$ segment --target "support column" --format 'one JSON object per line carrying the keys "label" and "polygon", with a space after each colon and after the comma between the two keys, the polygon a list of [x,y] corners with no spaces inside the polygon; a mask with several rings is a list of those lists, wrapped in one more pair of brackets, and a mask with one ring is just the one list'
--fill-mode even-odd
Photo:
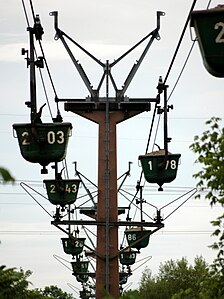
{"label": "support column", "polygon": [[[116,136],[116,125],[119,118],[117,117],[122,114],[119,112],[111,112],[109,118],[108,133],[105,121],[105,112],[99,123],[99,145],[98,168],[98,185],[99,193],[98,197],[97,220],[105,222],[106,226],[97,226],[97,254],[105,258],[97,257],[96,272],[96,298],[99,299],[103,298],[103,290],[107,291],[116,299],[119,295],[119,273],[118,258],[111,258],[117,255],[118,251],[118,226],[113,227],[109,225],[110,220],[117,222],[118,218],[117,189],[117,159]],[[107,143],[107,137],[109,142]]]}
{"label": "support column", "polygon": [[106,224],[102,226],[97,226],[97,245],[96,250],[97,254],[96,259],[96,299],[103,299],[106,291],[115,298],[119,298],[119,274],[118,251],[118,226],[110,226],[110,221],[117,222],[118,220],[117,179],[117,166],[116,125],[124,119],[124,115],[123,112],[117,111],[110,112],[108,121],[106,124],[106,111],[94,111],[91,113],[79,112],[80,115],[99,124],[98,149],[98,191],[99,189],[97,207],[97,221],[101,221]]}

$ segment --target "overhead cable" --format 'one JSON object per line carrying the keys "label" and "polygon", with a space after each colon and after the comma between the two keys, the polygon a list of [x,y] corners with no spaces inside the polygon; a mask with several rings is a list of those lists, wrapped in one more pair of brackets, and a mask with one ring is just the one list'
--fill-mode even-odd
{"label": "overhead cable", "polygon": [[191,16],[191,14],[194,8],[197,1],[198,0],[193,0],[193,2],[188,15],[182,32],[179,40],[175,51],[169,67],[163,83],[164,83],[164,86],[169,76],[170,72],[172,68],[178,52],[183,39],[185,33]]}

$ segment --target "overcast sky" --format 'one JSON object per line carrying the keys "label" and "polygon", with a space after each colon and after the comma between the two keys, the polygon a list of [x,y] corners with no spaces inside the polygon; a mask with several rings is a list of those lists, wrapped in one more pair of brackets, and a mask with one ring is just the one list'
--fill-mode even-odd
{"label": "overcast sky", "polygon": [[[21,54],[21,48],[28,48],[27,24],[21,1],[8,0],[1,3],[0,34],[0,101],[1,127],[1,166],[9,168],[19,183],[14,186],[0,186],[0,241],[0,264],[5,264],[9,267],[21,267],[25,270],[29,269],[34,272],[31,278],[35,288],[55,284],[69,292],[74,292],[66,283],[81,288],[70,270],[55,259],[53,255],[58,255],[69,268],[71,257],[64,255],[60,239],[65,236],[50,224],[51,219],[19,185],[21,181],[46,194],[42,181],[47,178],[53,178],[54,174],[50,166],[48,175],[41,175],[39,165],[29,163],[23,159],[20,153],[17,139],[13,137],[12,124],[30,122],[29,110],[24,104],[29,98],[29,73],[24,58]],[[140,0],[96,0],[62,1],[54,0],[33,1],[35,13],[40,15],[44,33],[42,43],[56,89],[59,97],[82,98],[88,97],[88,92],[59,40],[54,40],[54,21],[49,12],[57,10],[59,14],[59,27],[101,61],[112,61],[120,56],[156,27],[156,11],[165,11],[165,16],[161,17],[160,40],[155,40],[126,93],[129,97],[156,97],[159,76],[165,77],[184,26],[192,1],[186,0]],[[197,42],[182,75],[169,101],[175,108],[168,113],[168,134],[172,141],[169,146],[170,152],[182,154],[176,181],[166,185],[162,193],[157,191],[157,186],[146,183],[143,194],[146,201],[160,208],[194,188],[196,183],[192,176],[199,168],[194,163],[196,156],[188,149],[196,134],[201,134],[205,128],[204,122],[213,116],[223,117],[223,79],[213,77],[204,68]],[[164,229],[153,235],[147,248],[143,249],[137,260],[151,256],[153,258],[135,271],[129,280],[132,288],[138,287],[139,278],[146,265],[156,274],[160,263],[170,259],[178,259],[185,256],[191,263],[196,255],[202,255],[209,263],[215,255],[208,247],[214,240],[210,237],[212,228],[209,222],[221,211],[217,208],[211,209],[205,201],[199,201],[192,198],[164,222]],[[117,131],[118,147],[118,177],[128,169],[128,162],[132,161],[131,175],[125,182],[124,189],[133,194],[141,171],[138,161],[138,156],[145,153],[152,116],[152,111],[137,116],[118,125]],[[67,162],[70,179],[74,177],[74,161],[78,162],[78,170],[97,185],[97,125],[62,109],[64,104],[59,104],[64,121],[70,121],[73,126],[73,132],[69,142]],[[179,75],[192,44],[189,25],[167,82],[170,93]],[[132,66],[140,56],[147,43],[144,43],[113,68],[113,74],[118,87],[122,86]],[[94,87],[98,85],[103,69],[75,47],[71,46],[76,58],[81,63]],[[45,70],[44,75],[52,112],[55,116],[54,94]],[[38,100],[38,108],[45,102],[45,95],[37,75]],[[163,124],[161,120],[156,141],[158,145],[163,146]],[[51,215],[56,208],[42,198],[37,198]],[[198,0],[195,9],[205,9],[208,1]],[[182,200],[176,204],[162,210],[165,218]],[[25,0],[30,26],[33,26],[29,2]],[[45,108],[43,118],[45,122],[51,122],[49,111]],[[144,208],[150,216],[154,216],[155,211],[146,204]],[[128,206],[129,202],[123,197],[119,197],[119,205]],[[220,1],[211,1],[210,7],[216,6]],[[140,261],[132,267],[134,269],[141,265]],[[135,216],[135,207],[130,214]],[[82,187],[80,195],[86,193]],[[119,235],[123,240],[123,229]],[[81,218],[78,212],[74,217]],[[153,139],[149,146],[152,150]]]}

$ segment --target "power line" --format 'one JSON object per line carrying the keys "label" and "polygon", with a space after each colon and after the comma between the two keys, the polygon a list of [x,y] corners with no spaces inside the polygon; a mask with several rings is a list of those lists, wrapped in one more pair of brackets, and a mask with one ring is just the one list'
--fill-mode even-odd
{"label": "power line", "polygon": [[[48,235],[60,235],[60,231],[52,231],[34,230],[0,230],[0,234],[7,235]],[[158,231],[157,234],[162,235],[171,235],[169,234],[178,235],[182,234],[185,235],[204,234],[212,234],[213,232],[214,231],[206,230],[169,230],[165,231]]]}
{"label": "power line", "polygon": [[25,16],[26,22],[27,22],[27,26],[30,27],[29,25],[29,21],[27,11],[25,5],[24,0],[22,0],[22,4]]}
{"label": "power line", "polygon": [[180,37],[176,48],[172,59],[169,67],[167,72],[163,83],[165,84],[168,78],[172,68],[178,52],[183,39],[185,33],[191,16],[191,14],[194,8],[197,1],[198,0],[194,0],[191,7],[188,15],[183,29]]}
{"label": "power line", "polygon": [[[47,72],[52,88],[55,95],[55,99],[58,98],[56,90],[52,77],[47,61],[43,48],[41,41],[42,40],[38,40],[40,49],[44,60]],[[50,106],[49,99],[47,92],[46,87],[41,69],[39,67],[39,71],[42,84],[46,100],[49,110],[52,120],[53,118],[52,111]],[[24,0],[22,0],[22,4],[26,19],[28,27],[30,27],[28,17],[27,10],[25,5]],[[32,1],[33,0],[30,0],[30,5],[34,23],[36,23],[36,20],[34,8]],[[59,111],[58,102],[56,103],[58,112],[59,114]],[[36,58],[37,56],[36,50],[34,47]]]}

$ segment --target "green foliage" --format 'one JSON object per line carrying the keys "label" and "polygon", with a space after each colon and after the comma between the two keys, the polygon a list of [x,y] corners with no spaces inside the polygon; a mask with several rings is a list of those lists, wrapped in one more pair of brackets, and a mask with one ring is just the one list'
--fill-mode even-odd
{"label": "green foliage", "polygon": [[199,295],[201,294],[195,294],[195,293],[190,287],[189,289],[183,290],[182,290],[179,292],[175,294],[170,298],[173,299],[192,299],[192,298],[196,299],[200,299],[201,297],[201,299],[203,298]]}
{"label": "green foliage", "polygon": [[14,268],[6,268],[6,266],[0,266],[0,299],[58,299],[75,299],[72,295],[66,293],[56,286],[45,287],[45,290],[38,289],[30,290],[28,287],[32,284],[27,280],[32,273],[30,270],[24,272],[21,268],[19,271]]}
{"label": "green foliage", "polygon": [[27,297],[27,293],[28,287],[30,283],[26,279],[32,274],[31,271],[28,271],[24,272],[21,268],[19,272],[14,268],[6,268],[6,266],[1,266],[0,269],[0,299],[2,299],[23,298],[25,299],[30,297]]}
{"label": "green foliage", "polygon": [[210,126],[210,130],[203,132],[201,137],[197,136],[194,137],[194,143],[190,147],[194,153],[198,155],[196,162],[201,164],[202,168],[199,172],[193,175],[197,179],[199,179],[197,186],[204,190],[208,191],[205,197],[210,200],[210,204],[213,205],[219,202],[223,207],[224,203],[224,129],[219,127],[219,123],[220,119],[214,117],[205,123]]}
{"label": "green foliage", "polygon": [[[193,175],[198,181],[197,186],[206,192],[205,198],[209,200],[212,207],[213,206],[218,204],[224,207],[224,128],[220,128],[219,122],[222,120],[214,117],[205,123],[211,128],[202,133],[201,137],[195,135],[194,142],[190,147],[194,153],[198,155],[196,162],[201,164],[202,170]],[[211,222],[215,229],[212,235],[217,237],[218,241],[213,243],[211,247],[217,251],[217,256],[212,265],[214,278],[218,271],[221,280],[224,281],[224,213]],[[222,281],[218,287],[223,291],[223,297],[224,295],[224,284]],[[200,194],[198,196],[200,199]]]}
{"label": "green foliage", "polygon": [[14,183],[15,180],[12,176],[8,170],[2,167],[0,167],[0,180],[2,177],[3,182],[5,183],[10,182]]}
{"label": "green foliage", "polygon": [[[130,291],[126,291],[118,298],[116,299],[141,299],[141,298],[140,294],[138,290],[128,290]],[[105,295],[104,299],[115,299],[115,298],[111,296],[108,294],[109,295]]]}
{"label": "green foliage", "polygon": [[130,291],[125,291],[121,297],[123,299],[141,299],[140,295],[138,290],[128,290]]}
{"label": "green foliage", "polygon": [[45,287],[43,291],[40,292],[47,298],[54,299],[74,299],[74,297],[72,295],[62,291],[62,289],[61,289],[56,286],[50,285],[52,286],[49,286]]}
{"label": "green foliage", "polygon": [[[160,265],[158,274],[153,277],[150,270],[146,269],[143,274],[141,279],[140,286],[139,290],[141,299],[165,299],[198,298],[198,294],[203,290],[203,281],[209,277],[209,273],[208,266],[205,261],[202,257],[196,257],[194,261],[194,266],[191,266],[188,262],[186,258],[181,259],[176,261],[172,260],[166,262]],[[177,297],[171,297],[175,295]]]}

